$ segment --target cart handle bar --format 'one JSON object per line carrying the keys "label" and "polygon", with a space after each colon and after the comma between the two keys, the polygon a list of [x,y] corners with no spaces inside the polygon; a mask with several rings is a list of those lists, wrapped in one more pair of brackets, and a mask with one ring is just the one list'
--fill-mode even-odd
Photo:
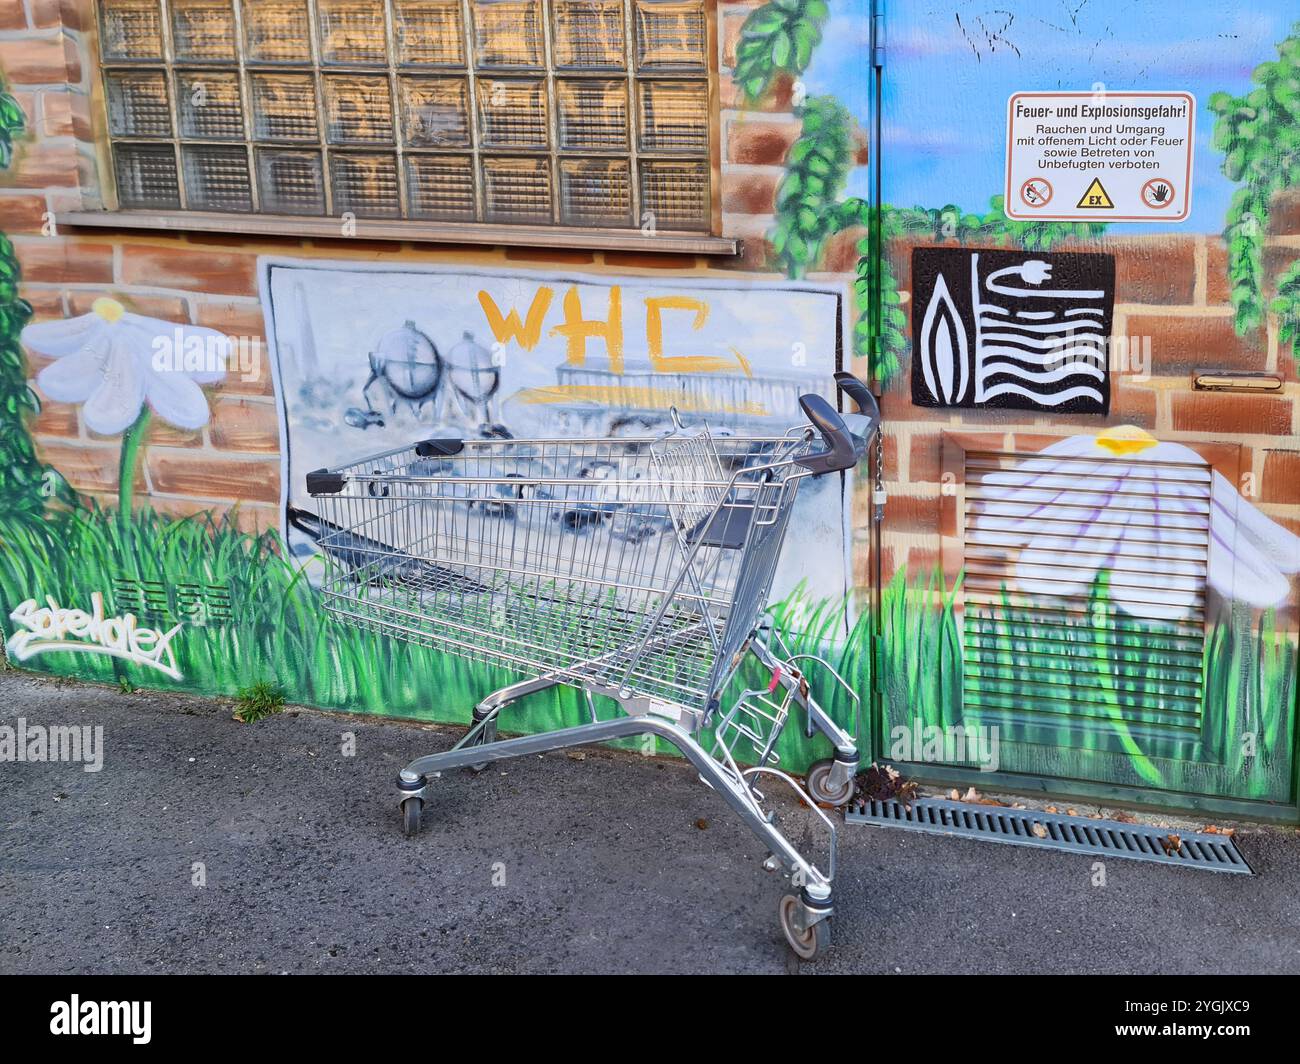
{"label": "cart handle bar", "polygon": [[858,405],[859,415],[853,415],[855,421],[862,421],[858,431],[851,431],[845,420],[824,397],[814,394],[801,395],[799,402],[810,423],[819,431],[826,449],[818,453],[796,458],[796,462],[815,475],[850,469],[860,461],[879,426],[880,416],[878,404],[864,383],[850,373],[838,372],[834,376],[837,386]]}
{"label": "cart handle bar", "polygon": [[[814,475],[851,468],[860,460],[879,426],[880,414],[877,402],[864,383],[849,372],[837,372],[834,376],[837,386],[857,404],[860,413],[853,420],[866,422],[859,432],[851,431],[842,416],[821,395],[807,394],[800,397],[800,404],[809,421],[820,432],[827,450],[795,460]],[[306,476],[308,493],[312,495],[336,494],[342,491],[347,479],[344,474],[324,469],[310,471]],[[450,456],[463,451],[464,443],[461,439],[428,439],[415,444],[416,454],[421,457]]]}
{"label": "cart handle bar", "polygon": [[[308,493],[314,496],[326,494],[336,494],[342,491],[348,479],[345,474],[325,469],[320,469],[306,473],[306,484]],[[415,453],[421,458],[456,455],[464,449],[464,441],[456,438],[439,438],[420,441],[414,445]],[[399,448],[394,454],[406,448]]]}

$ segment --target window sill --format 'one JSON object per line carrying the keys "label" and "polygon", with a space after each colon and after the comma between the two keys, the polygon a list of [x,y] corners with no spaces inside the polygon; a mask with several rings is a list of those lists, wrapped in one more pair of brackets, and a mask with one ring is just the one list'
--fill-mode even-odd
{"label": "window sill", "polygon": [[55,221],[62,226],[186,232],[206,232],[312,238],[390,240],[399,242],[469,244],[585,250],[621,250],[680,254],[688,256],[736,256],[741,248],[737,239],[687,232],[658,232],[650,235],[639,230],[594,229],[492,225],[479,223],[443,223],[400,220],[356,219],[348,236],[343,235],[341,220],[276,215],[232,214],[213,212],[161,212],[125,210],[121,211],[72,211],[59,213]]}

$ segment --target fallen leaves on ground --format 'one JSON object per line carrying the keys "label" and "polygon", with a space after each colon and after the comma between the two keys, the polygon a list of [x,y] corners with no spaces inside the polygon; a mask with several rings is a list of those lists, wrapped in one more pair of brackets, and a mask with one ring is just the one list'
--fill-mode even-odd
{"label": "fallen leaves on ground", "polygon": [[961,799],[961,800],[968,803],[979,804],[987,806],[1007,807],[1007,803],[991,797],[980,795],[972,785]]}
{"label": "fallen leaves on ground", "polygon": [[892,766],[873,763],[859,777],[858,788],[859,794],[869,800],[878,801],[896,800],[908,807],[917,797],[918,783],[904,777]]}

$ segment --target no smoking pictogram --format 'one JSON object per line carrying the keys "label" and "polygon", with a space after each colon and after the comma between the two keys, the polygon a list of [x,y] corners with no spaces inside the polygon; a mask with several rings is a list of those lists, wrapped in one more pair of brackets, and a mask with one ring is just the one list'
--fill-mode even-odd
{"label": "no smoking pictogram", "polygon": [[1038,208],[1046,206],[1051,200],[1053,195],[1053,187],[1047,179],[1042,177],[1035,177],[1025,181],[1020,188],[1020,198],[1028,206],[1032,208]]}
{"label": "no smoking pictogram", "polygon": [[1144,204],[1151,209],[1158,210],[1168,207],[1175,200],[1175,190],[1172,183],[1162,178],[1157,178],[1148,181],[1142,186],[1141,197]]}

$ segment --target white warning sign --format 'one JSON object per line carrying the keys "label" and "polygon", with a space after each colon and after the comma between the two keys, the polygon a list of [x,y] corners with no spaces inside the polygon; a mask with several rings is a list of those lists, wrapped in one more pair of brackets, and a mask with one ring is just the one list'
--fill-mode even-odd
{"label": "white warning sign", "polygon": [[1017,220],[1172,222],[1186,220],[1190,211],[1195,98],[1187,92],[1022,92],[1009,97],[1005,209],[1007,216]]}

